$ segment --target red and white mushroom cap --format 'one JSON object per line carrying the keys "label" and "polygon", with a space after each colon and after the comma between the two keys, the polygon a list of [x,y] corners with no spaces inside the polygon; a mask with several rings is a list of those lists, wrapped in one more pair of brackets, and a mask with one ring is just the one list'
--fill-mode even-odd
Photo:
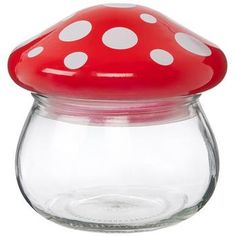
{"label": "red and white mushroom cap", "polygon": [[215,45],[183,27],[156,11],[146,7],[130,4],[105,4],[83,10],[63,20],[31,41],[26,43],[11,53],[9,60],[9,72],[14,81],[19,85],[29,90],[40,94],[53,96],[72,97],[83,99],[112,99],[133,100],[154,99],[195,94],[200,93],[217,85],[223,78],[227,69],[226,59],[222,51]]}

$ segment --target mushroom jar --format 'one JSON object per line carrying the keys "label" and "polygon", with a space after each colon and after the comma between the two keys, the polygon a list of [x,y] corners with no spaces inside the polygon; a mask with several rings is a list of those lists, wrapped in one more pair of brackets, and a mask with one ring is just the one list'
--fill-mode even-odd
{"label": "mushroom jar", "polygon": [[171,225],[186,219],[201,209],[213,194],[218,177],[219,165],[217,145],[199,102],[200,93],[217,85],[223,78],[226,72],[227,65],[225,56],[217,46],[174,22],[160,13],[147,7],[129,4],[104,4],[80,11],[62,21],[15,49],[9,57],[9,72],[13,80],[22,87],[31,91],[34,98],[34,103],[20,137],[16,158],[17,179],[21,190],[28,203],[38,212],[47,218],[60,224],[74,228],[97,231],[117,232],[140,231],[155,229]]}

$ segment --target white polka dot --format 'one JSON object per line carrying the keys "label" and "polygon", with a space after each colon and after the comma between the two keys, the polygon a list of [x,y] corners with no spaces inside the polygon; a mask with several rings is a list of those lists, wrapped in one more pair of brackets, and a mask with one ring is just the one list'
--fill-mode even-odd
{"label": "white polka dot", "polygon": [[161,65],[166,66],[171,65],[174,61],[174,59],[172,55],[168,52],[164,50],[160,49],[156,49],[152,51],[151,51],[150,55],[153,61]]}
{"label": "white polka dot", "polygon": [[153,16],[149,14],[143,13],[145,14],[141,14],[140,17],[144,22],[148,23],[153,24],[157,23],[157,19]]}
{"label": "white polka dot", "polygon": [[102,40],[105,45],[110,48],[119,50],[128,49],[133,47],[137,44],[138,40],[138,38],[136,34],[131,30],[127,28],[121,27],[117,27],[109,30],[104,33]]}
{"label": "white polka dot", "polygon": [[212,53],[210,48],[199,40],[192,36],[185,33],[176,33],[175,38],[178,44],[185,49],[190,52],[201,56],[210,56]]}
{"label": "white polka dot", "polygon": [[76,52],[69,54],[64,60],[64,62],[65,66],[69,69],[78,69],[85,65],[86,61],[87,63],[88,58],[87,54],[86,54],[82,52]]}
{"label": "white polka dot", "polygon": [[78,21],[71,24],[62,30],[59,35],[59,39],[62,41],[66,42],[70,42],[75,41],[81,39],[85,37],[91,32],[92,28],[92,26],[90,22],[88,21],[86,21],[82,20],[84,21]]}
{"label": "white polka dot", "polygon": [[31,58],[35,57],[42,53],[44,49],[43,47],[37,47],[33,49],[28,52],[28,57]]}
{"label": "white polka dot", "polygon": [[104,6],[116,8],[132,8],[137,6],[134,4],[119,3],[113,3],[115,4],[103,4]]}

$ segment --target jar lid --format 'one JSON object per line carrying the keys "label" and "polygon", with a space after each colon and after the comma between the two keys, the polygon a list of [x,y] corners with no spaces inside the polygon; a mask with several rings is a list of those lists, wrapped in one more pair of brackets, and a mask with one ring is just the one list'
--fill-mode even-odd
{"label": "jar lid", "polygon": [[182,96],[200,93],[217,85],[224,78],[227,68],[227,63],[224,54],[217,46],[176,23],[160,13],[147,7],[130,4],[104,4],[82,10],[65,19],[39,35],[15,49],[9,57],[9,72],[13,80],[22,87],[36,93],[53,96],[72,97],[82,99],[113,100],[132,100],[155,99],[178,96]]}

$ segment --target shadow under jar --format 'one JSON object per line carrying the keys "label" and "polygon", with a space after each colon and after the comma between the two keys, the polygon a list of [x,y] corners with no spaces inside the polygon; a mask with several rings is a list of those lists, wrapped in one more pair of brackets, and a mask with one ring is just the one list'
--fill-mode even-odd
{"label": "shadow under jar", "polygon": [[27,200],[33,208],[50,219],[72,227],[81,227],[85,229],[115,231],[139,230],[157,228],[172,224],[187,218],[201,208],[209,199],[215,187],[218,175],[218,155],[215,141],[198,101],[198,96],[193,96],[140,102],[98,101],[89,102],[80,100],[46,97],[34,94],[35,101],[23,131],[20,141],[17,154],[17,176],[20,187]]}
{"label": "shadow under jar", "polygon": [[78,229],[111,232],[130,232],[150,230],[165,227],[186,219],[202,208],[212,195],[218,178],[219,164],[217,146],[198,100],[202,92],[212,88],[222,81],[227,69],[226,59],[222,51],[215,45],[172,21],[160,13],[146,7],[130,4],[106,4],[88,8],[78,12],[62,21],[15,49],[9,57],[9,72],[13,80],[22,87],[32,92],[34,99],[34,104],[24,127],[18,146],[16,162],[17,179],[21,190],[28,203],[38,212],[47,218],[59,224]]}

